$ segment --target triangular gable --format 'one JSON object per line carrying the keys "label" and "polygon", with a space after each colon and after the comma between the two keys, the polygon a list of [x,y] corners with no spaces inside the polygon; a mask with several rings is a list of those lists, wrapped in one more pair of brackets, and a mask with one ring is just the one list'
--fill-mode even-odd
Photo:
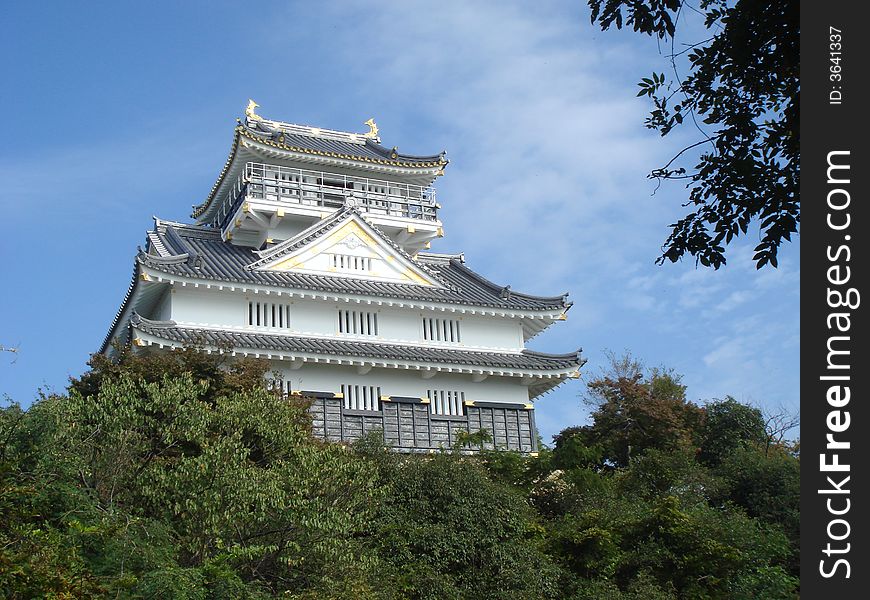
{"label": "triangular gable", "polygon": [[366,221],[356,210],[345,208],[297,235],[265,251],[259,253],[261,258],[247,267],[254,270],[280,272],[295,272],[357,278],[429,286],[443,287],[434,275],[418,264],[381,232]]}

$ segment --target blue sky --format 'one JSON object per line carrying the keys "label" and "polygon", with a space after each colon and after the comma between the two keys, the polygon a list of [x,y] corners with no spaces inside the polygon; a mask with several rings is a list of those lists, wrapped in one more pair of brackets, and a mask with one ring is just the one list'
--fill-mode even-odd
{"label": "blue sky", "polygon": [[[716,272],[695,268],[693,261],[658,267],[654,263],[671,222],[682,215],[686,191],[678,184],[655,188],[644,176],[693,139],[689,130],[663,138],[643,127],[648,102],[634,97],[638,79],[666,66],[655,41],[626,32],[601,32],[591,26],[585,2],[405,2],[396,3],[348,2],[230,2],[12,3],[5,7],[6,32],[0,41],[4,90],[0,102],[5,119],[0,142],[0,206],[6,222],[0,241],[0,344],[21,347],[17,356],[0,354],[0,393],[28,405],[41,387],[60,391],[99,346],[128,286],[135,251],[154,215],[181,221],[206,196],[227,156],[235,120],[253,97],[266,117],[348,131],[367,131],[362,121],[375,117],[385,145],[421,155],[446,149],[451,162],[437,186],[446,235],[432,251],[464,251],[469,265],[498,283],[539,295],[570,292],[574,305],[568,318],[532,341],[532,348],[556,352],[584,348],[586,381],[608,363],[604,352],[629,350],[650,366],[665,365],[683,374],[689,399],[700,402],[729,395],[769,410],[797,412],[799,400],[799,241],[782,249],[779,269],[756,271],[750,259],[758,232],[730,248],[728,266]],[[545,440],[565,427],[586,422],[582,380],[564,385],[538,401],[538,423]]]}

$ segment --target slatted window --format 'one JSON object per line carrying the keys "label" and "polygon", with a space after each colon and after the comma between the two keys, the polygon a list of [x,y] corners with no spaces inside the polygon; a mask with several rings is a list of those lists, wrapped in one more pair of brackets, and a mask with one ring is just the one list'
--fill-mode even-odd
{"label": "slatted window", "polygon": [[250,326],[290,329],[290,305],[278,303],[267,302],[249,301],[247,308],[247,324]]}
{"label": "slatted window", "polygon": [[367,272],[371,270],[372,266],[372,259],[367,257],[361,257],[342,254],[329,254],[330,264],[333,268],[346,271],[350,271]]}
{"label": "slatted window", "polygon": [[430,401],[430,409],[432,414],[445,415],[454,415],[458,416],[464,414],[464,407],[465,395],[463,391],[440,390],[431,389],[426,392]]}
{"label": "slatted window", "polygon": [[423,335],[423,339],[429,341],[461,343],[460,325],[460,321],[455,319],[451,319],[429,318],[425,317],[422,319]]}
{"label": "slatted window", "polygon": [[367,335],[374,336],[378,336],[378,313],[365,311],[343,310],[339,310],[337,315],[338,321],[338,332],[344,334]]}
{"label": "slatted window", "polygon": [[[268,378],[266,381],[266,389],[271,392],[279,394],[283,396],[285,395],[284,388],[284,383],[283,379],[277,378]],[[289,393],[290,382],[287,382],[288,391]]]}
{"label": "slatted window", "polygon": [[348,384],[346,385],[341,385],[341,392],[344,398],[344,408],[349,409],[356,410],[377,411],[381,409],[380,404],[381,388],[377,386],[354,385]]}

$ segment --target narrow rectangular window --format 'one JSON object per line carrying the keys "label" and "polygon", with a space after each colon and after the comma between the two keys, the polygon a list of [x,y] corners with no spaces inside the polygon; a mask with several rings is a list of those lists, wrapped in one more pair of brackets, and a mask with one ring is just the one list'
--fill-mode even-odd
{"label": "narrow rectangular window", "polygon": [[460,416],[464,415],[464,407],[465,395],[463,391],[451,390],[439,390],[433,389],[427,391],[427,395],[430,401],[430,413],[439,415]]}
{"label": "narrow rectangular window", "polygon": [[367,272],[372,270],[372,259],[369,257],[364,257],[341,254],[331,254],[328,259],[333,268],[346,271]]}
{"label": "narrow rectangular window", "polygon": [[290,305],[286,304],[248,301],[247,306],[247,325],[250,326],[275,328],[290,329]]}
{"label": "narrow rectangular window", "polygon": [[433,341],[455,343],[460,343],[461,339],[460,328],[460,322],[456,319],[436,319],[423,317],[422,321],[423,339],[429,341]]}
{"label": "narrow rectangular window", "polygon": [[378,314],[375,312],[343,310],[339,310],[337,315],[338,321],[338,333],[374,336],[378,334]]}
{"label": "narrow rectangular window", "polygon": [[368,385],[357,385],[343,384],[341,387],[341,392],[344,396],[343,406],[347,409],[352,410],[362,410],[377,411],[381,409],[381,390],[380,386]]}
{"label": "narrow rectangular window", "polygon": [[343,402],[344,409],[352,410],[377,411],[381,410],[380,404],[381,386],[372,386],[343,384],[339,387],[344,397]]}

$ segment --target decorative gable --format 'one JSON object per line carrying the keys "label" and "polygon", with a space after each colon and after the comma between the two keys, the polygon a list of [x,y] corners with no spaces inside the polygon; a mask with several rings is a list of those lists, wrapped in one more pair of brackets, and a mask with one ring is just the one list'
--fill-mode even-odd
{"label": "decorative gable", "polygon": [[260,253],[261,259],[250,265],[250,269],[281,272],[293,271],[314,274],[342,276],[437,287],[444,287],[433,274],[418,264],[365,220],[357,211],[348,208],[337,213],[296,236]]}

